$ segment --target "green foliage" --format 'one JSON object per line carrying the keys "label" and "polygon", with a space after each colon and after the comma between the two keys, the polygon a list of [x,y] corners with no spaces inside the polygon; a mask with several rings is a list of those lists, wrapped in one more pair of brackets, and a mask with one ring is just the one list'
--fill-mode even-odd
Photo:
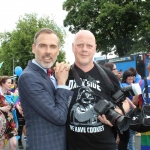
{"label": "green foliage", "polygon": [[[60,53],[57,60],[60,62],[63,61],[65,61],[66,57],[65,56],[66,52],[62,50],[65,42],[64,40],[66,36],[65,30],[60,27],[51,19],[47,16],[44,16],[38,19],[37,14],[25,14],[24,16],[20,16],[18,21],[16,24],[16,29],[11,32],[8,32],[0,33],[0,38],[1,42],[0,49],[0,62],[4,61],[4,63],[1,69],[0,74],[3,75],[11,75],[13,74],[13,70],[16,66],[20,66],[24,69],[26,67],[28,60],[33,59],[34,57],[34,55],[32,53],[32,45],[35,33],[42,28],[50,28],[56,32],[57,32],[58,35],[60,39]],[[14,67],[13,66],[13,58],[14,60]]]}
{"label": "green foliage", "polygon": [[114,46],[117,48],[115,53],[121,56],[135,52],[150,51],[150,37],[149,39],[150,31],[150,1],[132,0],[108,0],[110,1],[104,0],[66,0],[63,4],[63,9],[67,11],[68,13],[64,21],[64,26],[69,27],[69,31],[75,33],[82,29],[87,29],[91,31],[95,35],[97,42],[97,51],[101,51],[104,55],[111,51]]}

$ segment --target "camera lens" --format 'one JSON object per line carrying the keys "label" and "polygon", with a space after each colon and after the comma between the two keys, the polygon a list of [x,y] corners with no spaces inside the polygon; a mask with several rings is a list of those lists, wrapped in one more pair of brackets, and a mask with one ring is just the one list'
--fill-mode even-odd
{"label": "camera lens", "polygon": [[125,131],[129,128],[129,124],[131,123],[131,118],[130,118],[126,116],[122,116],[118,118],[116,122],[116,126],[117,124],[119,131],[120,129],[120,133],[122,133],[122,131]]}
{"label": "camera lens", "polygon": [[[106,113],[106,118],[114,125],[117,122],[118,119],[120,120],[118,122],[120,122],[121,121],[121,118],[122,118],[121,115],[112,109],[109,109],[109,111],[107,111],[107,113]],[[120,119],[119,118],[120,118]]]}
{"label": "camera lens", "polygon": [[131,119],[129,117],[120,115],[120,114],[115,111],[111,109],[107,112],[109,113],[106,113],[106,117],[112,124],[117,126],[121,134],[124,130],[125,132],[129,127],[129,123],[130,125]]}
{"label": "camera lens", "polygon": [[120,116],[118,119],[117,117],[116,124],[119,124],[120,127],[123,123],[124,125],[124,116]]}

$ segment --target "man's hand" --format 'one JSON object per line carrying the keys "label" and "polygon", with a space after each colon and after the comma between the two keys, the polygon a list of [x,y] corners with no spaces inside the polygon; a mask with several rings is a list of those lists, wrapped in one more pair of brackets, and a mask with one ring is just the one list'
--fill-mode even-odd
{"label": "man's hand", "polygon": [[120,140],[119,135],[117,132],[116,143],[117,144],[119,144]]}
{"label": "man's hand", "polygon": [[67,63],[62,62],[60,63],[57,62],[56,64],[55,71],[55,76],[57,80],[57,84],[60,85],[66,85],[66,82],[68,78],[70,67],[71,66]]}
{"label": "man's hand", "polygon": [[107,120],[105,115],[100,116],[99,114],[98,118],[101,122],[108,125],[112,127],[113,125],[108,121],[110,120]]}
{"label": "man's hand", "polygon": [[[127,113],[131,110],[130,109],[136,108],[136,107],[129,98],[126,98],[123,102],[123,106],[125,113]],[[109,122],[111,121],[107,120],[105,115],[100,116],[99,114],[98,118],[101,122],[108,125],[112,127],[113,125]],[[120,114],[123,115],[123,114],[122,110],[118,107],[117,106],[114,110]]]}
{"label": "man's hand", "polygon": [[16,106],[16,107],[21,115],[24,117],[23,111],[21,105],[20,101]]}

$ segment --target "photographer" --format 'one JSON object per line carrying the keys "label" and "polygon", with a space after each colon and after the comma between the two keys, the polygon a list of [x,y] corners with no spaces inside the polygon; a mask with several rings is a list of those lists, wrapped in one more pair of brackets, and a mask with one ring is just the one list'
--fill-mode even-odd
{"label": "photographer", "polygon": [[[67,84],[74,93],[73,97],[69,103],[69,109],[67,121],[66,126],[67,124],[67,134],[68,150],[108,150],[116,150],[116,144],[114,134],[114,129],[112,124],[106,118],[104,114],[100,116],[94,111],[94,107],[101,97],[109,101],[111,100],[111,96],[113,93],[108,90],[108,83],[105,83],[102,76],[98,70],[97,65],[93,61],[93,57],[96,51],[96,43],[94,35],[90,31],[84,30],[80,30],[75,36],[72,46],[72,50],[74,54],[75,58],[75,62],[74,67],[76,73],[79,79],[80,79],[81,85],[79,85],[74,77],[73,69],[71,69],[69,73],[69,77],[67,81]],[[103,68],[105,73],[107,74],[109,79],[112,83],[115,91],[119,90],[120,86],[118,80],[114,74],[107,68]],[[127,113],[131,107],[135,107],[128,99],[123,102],[123,106]],[[87,76],[89,76],[95,80],[93,83]],[[118,108],[116,110],[121,113],[123,112]]]}
{"label": "photographer", "polygon": [[[130,85],[133,83],[134,83],[134,75],[132,71],[130,70],[126,70],[123,75],[123,77],[121,85],[123,87]],[[128,144],[128,150],[135,150],[134,143],[133,139],[134,141],[134,137],[136,132],[132,130],[128,130],[130,131],[130,136]],[[132,102],[133,97],[131,96],[129,98]]]}
{"label": "photographer", "polygon": [[[146,80],[148,87],[146,91],[146,85],[144,80],[142,80],[141,79],[140,84],[142,91],[142,105],[141,107],[145,105],[146,105],[146,100],[148,100],[149,105],[150,104],[150,100],[149,96],[147,99],[147,94],[148,96],[150,92],[150,64],[149,62],[147,67],[146,67],[149,73],[149,74],[146,79]],[[150,131],[146,132],[141,133],[141,143],[140,141],[141,145],[141,150],[149,150],[150,148]],[[138,99],[136,101],[138,104]]]}

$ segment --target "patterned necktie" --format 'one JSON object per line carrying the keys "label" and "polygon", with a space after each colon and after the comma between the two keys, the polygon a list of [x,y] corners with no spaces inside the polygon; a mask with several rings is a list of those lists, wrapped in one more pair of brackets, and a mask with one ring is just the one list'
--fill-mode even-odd
{"label": "patterned necktie", "polygon": [[49,78],[50,76],[51,74],[52,76],[53,70],[51,69],[47,69],[47,74]]}

